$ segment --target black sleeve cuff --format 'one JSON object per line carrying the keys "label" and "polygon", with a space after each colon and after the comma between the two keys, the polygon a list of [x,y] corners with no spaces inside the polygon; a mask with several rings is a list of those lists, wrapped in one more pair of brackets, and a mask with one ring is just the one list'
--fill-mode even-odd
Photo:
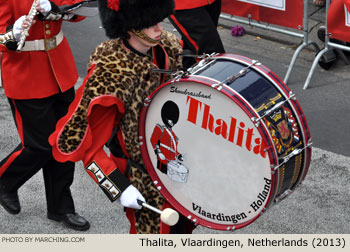
{"label": "black sleeve cuff", "polygon": [[121,195],[121,194],[130,184],[129,180],[116,168],[114,171],[107,176],[103,172],[94,161],[88,166],[87,165],[86,170],[90,172],[95,176],[98,183],[100,187],[112,202],[118,199]]}
{"label": "black sleeve cuff", "polygon": [[12,30],[13,30],[13,25],[10,25],[6,27],[6,32],[8,32]]}
{"label": "black sleeve cuff", "polygon": [[40,21],[49,20],[53,21],[61,19],[64,13],[62,13],[61,9],[53,2],[50,1],[51,6],[51,10],[45,15],[40,12],[38,14],[38,18]]}
{"label": "black sleeve cuff", "polygon": [[60,9],[54,2],[50,1],[51,7],[51,12],[63,14]]}
{"label": "black sleeve cuff", "polygon": [[6,46],[9,50],[16,51],[17,47],[17,42],[14,38],[12,33],[13,27],[13,25],[10,25],[6,27],[6,34],[1,35],[2,38],[0,38],[0,43]]}

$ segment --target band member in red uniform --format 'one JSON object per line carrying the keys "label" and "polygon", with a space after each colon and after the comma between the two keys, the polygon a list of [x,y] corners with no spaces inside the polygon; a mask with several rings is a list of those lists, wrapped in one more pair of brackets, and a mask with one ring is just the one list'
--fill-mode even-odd
{"label": "band member in red uniform", "polygon": [[[183,43],[184,54],[202,55],[203,53],[210,54],[214,52],[219,53],[223,53],[225,52],[223,44],[217,30],[218,21],[221,11],[221,0],[175,0],[175,8],[176,12],[168,18],[181,35]],[[183,65],[186,70],[197,61],[192,57],[183,57]]]}
{"label": "band member in red uniform", "polygon": [[[179,41],[175,35],[162,30],[161,21],[173,12],[174,4],[172,0],[99,0],[99,7],[102,24],[110,40],[105,41],[95,49],[90,58],[88,75],[77,92],[76,98],[70,107],[68,114],[59,121],[55,132],[50,137],[50,142],[53,147],[54,158],[60,161],[83,161],[85,169],[112,202],[119,199],[121,204],[126,208],[126,213],[130,223],[130,233],[186,233],[192,231],[192,223],[185,218],[181,218],[179,223],[171,228],[160,220],[160,216],[146,209],[141,208],[137,201],[144,201],[160,210],[169,205],[161,195],[154,185],[144,166],[139,145],[138,132],[139,118],[144,100],[149,95],[163,82],[170,77],[151,70],[156,69],[163,69],[175,71],[181,67],[181,59],[179,55],[182,51]],[[104,149],[107,142],[113,155],[108,156]],[[113,134],[112,141],[109,140]]]}
{"label": "band member in red uniform", "polygon": [[[62,12],[60,6],[72,4],[79,1],[67,0],[37,0],[34,6],[33,0],[7,0],[0,3],[0,49],[3,54],[1,70],[2,74],[3,87],[11,108],[21,142],[11,153],[0,162],[0,203],[6,211],[12,214],[18,214],[21,210],[18,194],[18,189],[36,173],[42,168],[44,177],[47,205],[47,217],[51,220],[62,222],[70,228],[83,231],[89,229],[90,225],[88,221],[76,213],[70,189],[73,180],[74,170],[74,163],[70,162],[61,163],[56,161],[52,155],[52,149],[48,141],[48,137],[54,130],[58,119],[67,113],[69,105],[74,99],[74,86],[78,78],[78,75],[69,45],[61,30],[62,20],[79,21],[84,18]],[[20,53],[16,52],[17,44],[24,29],[29,28],[30,20],[26,15],[35,10],[40,12],[34,16],[34,21],[29,30],[29,35]]]}
{"label": "band member in red uniform", "polygon": [[167,166],[169,161],[174,160],[178,160],[182,161],[182,155],[178,151],[178,139],[172,129],[172,128],[177,122],[179,118],[179,108],[175,103],[171,101],[167,101],[163,106],[161,110],[161,117],[164,125],[157,124],[155,127],[151,137],[151,142],[158,159],[157,166],[160,171],[167,174]]}
{"label": "band member in red uniform", "polygon": [[[350,20],[347,20],[346,16],[349,11],[350,13],[350,0],[339,0],[335,1],[333,0],[330,4],[328,11],[327,20],[327,31],[330,35],[330,42],[350,47],[350,28],[349,24]],[[336,61],[340,56],[339,53],[344,55],[340,55],[345,57],[349,56],[350,52],[337,50],[331,47],[325,54],[329,60],[325,62],[323,56],[318,63],[324,70],[329,70]],[[317,32],[319,39],[323,42],[325,42],[325,38],[326,26],[320,26]]]}
{"label": "band member in red uniform", "polygon": [[345,10],[350,13],[350,0],[340,0],[336,1],[331,1],[328,12],[327,23],[328,29],[332,30],[332,31],[334,35],[332,36],[338,38],[338,39],[346,42],[350,42],[350,25],[349,27],[350,20],[348,20],[348,24],[346,27],[346,17]]}

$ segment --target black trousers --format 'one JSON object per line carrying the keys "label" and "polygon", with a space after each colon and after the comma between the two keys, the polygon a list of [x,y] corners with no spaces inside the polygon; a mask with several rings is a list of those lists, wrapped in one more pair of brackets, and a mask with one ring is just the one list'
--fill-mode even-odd
{"label": "black trousers", "polygon": [[[185,55],[188,51],[191,53],[197,55],[201,55],[205,53],[209,54],[214,52],[219,53],[223,53],[225,52],[223,44],[217,30],[218,21],[221,11],[221,0],[217,0],[213,3],[202,7],[191,9],[181,10],[177,10],[174,15],[169,16],[169,20],[181,35],[184,45],[183,47]],[[183,66],[186,70],[196,62],[195,58],[187,57],[183,57]]]}
{"label": "black trousers", "polygon": [[3,191],[8,193],[15,192],[27,181],[42,168],[44,179],[47,204],[47,211],[51,213],[61,214],[66,213],[73,213],[75,210],[70,188],[73,181],[74,173],[74,163],[70,162],[62,163],[58,162],[53,158],[51,146],[49,145],[48,138],[55,129],[57,121],[67,113],[69,105],[73,101],[75,94],[74,87],[66,92],[57,94],[46,98],[22,100],[8,99],[11,107],[13,117],[16,123],[21,142],[5,159],[0,162],[0,180]]}

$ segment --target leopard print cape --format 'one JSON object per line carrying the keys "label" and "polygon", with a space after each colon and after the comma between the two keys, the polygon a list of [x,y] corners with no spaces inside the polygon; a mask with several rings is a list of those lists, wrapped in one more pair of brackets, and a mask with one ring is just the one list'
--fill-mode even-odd
{"label": "leopard print cape", "polygon": [[[120,39],[116,39],[106,41],[99,45],[91,55],[88,66],[95,64],[95,68],[87,82],[80,102],[73,115],[65,125],[62,132],[58,137],[58,148],[65,153],[70,153],[79,148],[86,133],[88,127],[87,114],[90,103],[93,99],[102,95],[114,95],[124,103],[125,112],[121,118],[119,124],[123,137],[126,150],[131,159],[138,164],[143,165],[141,153],[138,141],[138,135],[139,117],[145,98],[151,94],[160,84],[160,74],[149,70],[157,67],[148,56],[141,56],[131,51],[125,47]],[[154,185],[147,172],[136,167],[131,167],[129,177],[131,182],[142,194],[148,202],[150,204],[161,209],[164,203],[164,199]],[[160,45],[164,48],[168,56],[170,70],[176,70],[182,67],[180,54],[182,50],[177,37],[169,32],[163,31],[161,37]],[[160,216],[146,209],[135,210],[136,224],[137,233],[159,233],[160,227]]]}

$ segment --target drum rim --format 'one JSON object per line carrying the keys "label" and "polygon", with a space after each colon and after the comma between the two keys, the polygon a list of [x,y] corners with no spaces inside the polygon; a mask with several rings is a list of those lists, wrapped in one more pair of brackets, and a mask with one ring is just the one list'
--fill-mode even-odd
{"label": "drum rim", "polygon": [[[217,223],[204,219],[183,207],[173,196],[167,189],[159,178],[151,161],[149,153],[147,149],[147,145],[145,142],[145,128],[146,118],[149,106],[156,94],[164,87],[176,83],[172,80],[162,84],[151,94],[146,99],[144,105],[141,110],[139,124],[139,130],[140,148],[145,167],[149,174],[154,184],[162,195],[172,206],[186,217],[193,221],[197,225],[201,225],[210,228],[221,230],[232,230],[244,227],[255,221],[273,202],[276,195],[279,178],[278,173],[274,172],[273,167],[277,166],[278,159],[276,150],[274,145],[269,145],[268,142],[274,143],[273,142],[270,134],[264,123],[259,125],[261,126],[256,127],[266,145],[273,147],[267,149],[267,152],[270,164],[271,180],[271,189],[266,201],[260,212],[246,221],[238,224],[234,224],[230,225]],[[236,91],[225,87],[223,91],[217,90],[228,97],[244,111],[250,119],[252,114],[257,117],[255,109]],[[192,82],[205,85],[210,87],[214,84],[220,83],[214,79],[206,78],[206,83],[196,78],[201,76],[190,75],[175,81],[177,82]],[[234,98],[241,100],[241,104],[236,102],[228,91],[232,92],[237,96]],[[242,103],[249,106],[242,107]],[[215,82],[210,84],[209,81]],[[270,141],[266,141],[268,137]],[[195,215],[195,219],[191,217]]]}

